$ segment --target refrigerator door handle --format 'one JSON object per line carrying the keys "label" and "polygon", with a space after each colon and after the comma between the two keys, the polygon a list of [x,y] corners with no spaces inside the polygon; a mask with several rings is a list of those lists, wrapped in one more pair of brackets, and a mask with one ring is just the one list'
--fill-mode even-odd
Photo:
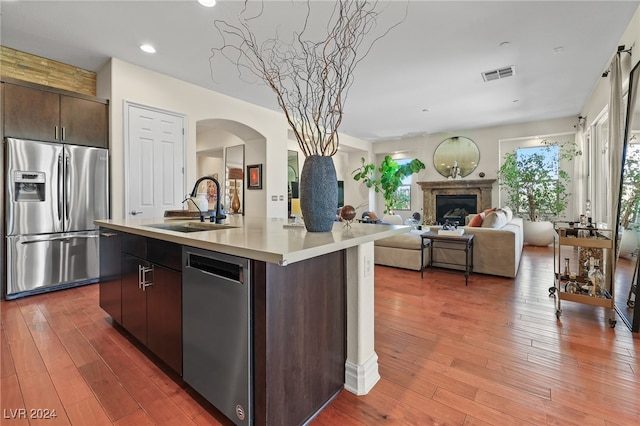
{"label": "refrigerator door handle", "polygon": [[58,214],[58,220],[60,221],[62,220],[63,202],[63,161],[61,153],[58,157]]}
{"label": "refrigerator door handle", "polygon": [[24,241],[20,243],[24,245],[46,242],[57,242],[55,241],[67,242],[72,239],[85,239],[98,238],[100,235],[82,235],[78,236],[67,236],[57,237],[46,239],[34,240]]}
{"label": "refrigerator door handle", "polygon": [[66,186],[65,193],[65,218],[66,222],[65,228],[68,228],[69,214],[70,207],[71,187],[70,164],[70,158],[68,154],[65,154],[65,182]]}

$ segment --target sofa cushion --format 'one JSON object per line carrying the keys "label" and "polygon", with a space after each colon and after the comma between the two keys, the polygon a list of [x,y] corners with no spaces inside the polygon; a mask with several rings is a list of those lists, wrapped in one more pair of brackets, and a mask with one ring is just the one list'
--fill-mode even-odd
{"label": "sofa cushion", "polygon": [[375,245],[380,246],[395,247],[395,248],[420,250],[421,244],[421,238],[419,234],[409,232],[403,234],[397,235],[390,237],[381,239],[375,241]]}
{"label": "sofa cushion", "polygon": [[474,227],[479,227],[482,225],[484,218],[484,212],[482,212],[482,213],[474,215],[469,222],[467,226]]}
{"label": "sofa cushion", "polygon": [[482,228],[487,228],[500,229],[506,225],[509,221],[507,219],[507,213],[503,210],[496,210],[496,211],[489,213],[485,218],[482,224]]}
{"label": "sofa cushion", "polygon": [[482,212],[483,214],[484,212],[484,218],[485,216],[485,219],[488,214],[497,210],[497,207],[495,207],[493,208],[487,209]]}
{"label": "sofa cushion", "polygon": [[507,217],[507,223],[509,223],[512,221],[513,217],[513,213],[510,207],[506,206],[500,208],[500,210],[502,210],[506,213]]}

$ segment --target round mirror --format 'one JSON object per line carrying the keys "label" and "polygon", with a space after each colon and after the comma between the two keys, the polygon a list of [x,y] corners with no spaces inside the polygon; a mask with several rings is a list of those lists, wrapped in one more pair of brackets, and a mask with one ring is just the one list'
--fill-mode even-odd
{"label": "round mirror", "polygon": [[479,150],[477,146],[471,139],[464,137],[456,136],[444,140],[436,149],[434,155],[434,168],[443,176],[454,179],[464,177],[473,172],[477,166],[479,161]]}

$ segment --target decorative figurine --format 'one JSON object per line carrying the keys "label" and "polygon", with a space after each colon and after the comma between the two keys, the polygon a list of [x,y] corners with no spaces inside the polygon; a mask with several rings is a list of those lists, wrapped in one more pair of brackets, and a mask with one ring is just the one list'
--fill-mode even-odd
{"label": "decorative figurine", "polygon": [[352,222],[356,215],[356,211],[354,207],[350,205],[344,205],[340,211],[339,218],[341,221],[345,222],[345,227],[350,228]]}
{"label": "decorative figurine", "polygon": [[459,222],[457,221],[451,222],[448,220],[446,220],[444,225],[442,227],[443,230],[455,230],[458,228]]}
{"label": "decorative figurine", "polygon": [[451,167],[450,172],[449,179],[457,179],[460,177],[459,174],[460,172],[457,161],[454,160],[453,166]]}

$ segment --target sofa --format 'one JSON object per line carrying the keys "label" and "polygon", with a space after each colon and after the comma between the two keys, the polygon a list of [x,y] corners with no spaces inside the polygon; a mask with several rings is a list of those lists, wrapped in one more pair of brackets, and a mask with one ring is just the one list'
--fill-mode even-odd
{"label": "sofa", "polygon": [[[464,226],[465,233],[474,234],[474,265],[473,272],[513,278],[517,275],[523,248],[523,219],[511,217],[509,221],[497,228],[491,227]],[[412,230],[406,233],[379,240],[374,243],[374,260],[375,264],[415,270],[420,270],[421,263],[420,258],[421,230]],[[464,260],[461,256],[460,251],[447,250],[446,245],[439,244],[434,252],[434,266],[438,266],[438,262],[447,262],[460,263],[460,269],[464,269]],[[424,265],[428,265],[430,252],[428,247],[424,252]],[[468,224],[474,215],[468,215],[467,222]],[[455,266],[447,265],[448,268],[458,269]],[[432,230],[436,230],[440,227],[431,227]]]}

